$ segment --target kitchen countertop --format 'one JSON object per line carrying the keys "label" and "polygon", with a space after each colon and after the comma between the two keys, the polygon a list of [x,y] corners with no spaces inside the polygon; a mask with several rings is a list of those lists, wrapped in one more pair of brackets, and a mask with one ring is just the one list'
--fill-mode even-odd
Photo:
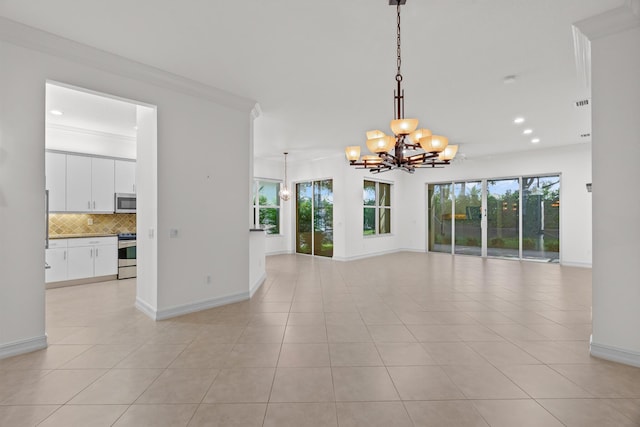
{"label": "kitchen countertop", "polygon": [[51,235],[50,234],[49,239],[53,240],[54,239],[59,239],[80,238],[103,237],[114,237],[118,235],[119,234],[107,233],[84,233],[82,234],[61,234]]}

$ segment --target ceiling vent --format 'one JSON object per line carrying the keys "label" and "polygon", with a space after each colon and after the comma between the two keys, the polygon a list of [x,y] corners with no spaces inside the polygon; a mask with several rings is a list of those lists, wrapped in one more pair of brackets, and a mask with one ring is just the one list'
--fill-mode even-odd
{"label": "ceiling vent", "polygon": [[584,133],[579,135],[581,136],[579,137],[583,138],[587,138],[591,136],[591,134],[589,133]]}
{"label": "ceiling vent", "polygon": [[579,100],[575,102],[576,107],[584,107],[590,105],[590,99],[582,99],[584,100]]}

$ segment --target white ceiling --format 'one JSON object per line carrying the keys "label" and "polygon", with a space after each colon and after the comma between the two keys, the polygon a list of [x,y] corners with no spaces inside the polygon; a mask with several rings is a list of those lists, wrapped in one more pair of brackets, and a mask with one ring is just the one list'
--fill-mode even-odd
{"label": "white ceiling", "polygon": [[[0,14],[5,17],[259,101],[263,113],[256,124],[256,156],[281,158],[281,151],[291,151],[293,159],[341,154],[345,145],[364,144],[364,131],[376,128],[387,131],[391,119],[395,69],[395,9],[385,0],[245,0],[223,1],[191,0],[109,0],[0,0]],[[621,0],[410,0],[402,9],[402,54],[407,117],[417,117],[421,124],[461,145],[460,151],[468,157],[585,142],[579,135],[590,131],[589,111],[576,109],[574,101],[590,96],[590,90],[578,77],[574,57],[571,24],[622,4]],[[513,118],[522,115],[542,143],[533,146],[522,133],[524,126],[514,126]],[[510,74],[518,77],[513,84],[504,84],[502,79]]]}
{"label": "white ceiling", "polygon": [[[136,105],[116,99],[101,96],[53,84],[46,84],[46,121],[47,125],[85,130],[131,137],[136,137]],[[50,112],[54,110],[61,111],[63,115],[55,115]]]}

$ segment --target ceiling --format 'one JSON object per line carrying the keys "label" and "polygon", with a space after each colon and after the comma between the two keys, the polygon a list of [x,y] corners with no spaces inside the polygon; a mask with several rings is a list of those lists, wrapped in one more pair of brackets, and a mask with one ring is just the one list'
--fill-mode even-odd
{"label": "ceiling", "polygon": [[[282,151],[292,152],[292,160],[340,155],[345,145],[364,145],[366,129],[387,130],[392,117],[396,46],[395,8],[385,0],[268,0],[209,1],[205,0],[109,0],[0,0],[0,14],[10,19],[259,101],[262,113],[256,124],[255,156],[281,158]],[[406,116],[418,118],[421,126],[450,137],[466,158],[589,142],[579,134],[590,133],[590,109],[577,109],[574,101],[590,97],[590,91],[576,69],[571,24],[623,4],[621,0],[410,0],[402,9],[402,50]],[[513,125],[516,115],[526,118],[524,125]],[[505,85],[505,76],[516,75],[515,81]],[[526,126],[534,131],[529,137],[521,134]],[[540,137],[541,143],[532,145],[531,137]]]}
{"label": "ceiling", "polygon": [[[52,84],[46,84],[46,122],[48,126],[52,125],[65,128],[72,128],[76,130],[85,130],[131,137],[136,137],[136,105],[131,103],[90,93]],[[63,115],[54,115],[51,111],[59,111]]]}

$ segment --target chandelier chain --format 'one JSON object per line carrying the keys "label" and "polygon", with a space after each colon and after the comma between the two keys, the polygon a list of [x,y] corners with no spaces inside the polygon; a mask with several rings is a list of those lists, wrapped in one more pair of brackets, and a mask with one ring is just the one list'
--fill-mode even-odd
{"label": "chandelier chain", "polygon": [[396,78],[402,78],[401,73],[401,29],[400,6],[400,1],[398,1],[397,6],[397,73]]}

